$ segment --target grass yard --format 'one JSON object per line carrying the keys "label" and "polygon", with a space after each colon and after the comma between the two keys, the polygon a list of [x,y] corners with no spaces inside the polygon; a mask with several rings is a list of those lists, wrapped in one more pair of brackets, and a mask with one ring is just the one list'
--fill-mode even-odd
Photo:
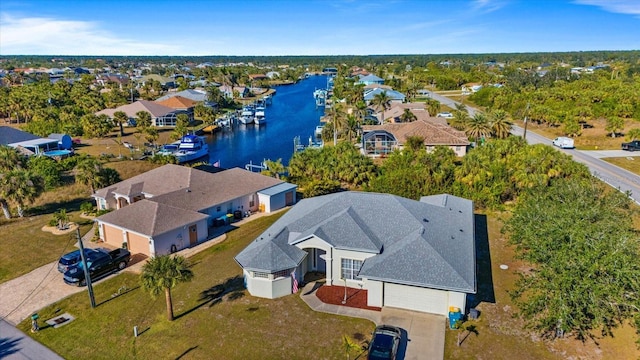
{"label": "grass yard", "polygon": [[640,157],[619,157],[615,158],[601,158],[605,161],[624,169],[629,171],[637,175],[640,175]]}
{"label": "grass yard", "polygon": [[[0,228],[0,267],[0,283],[17,277],[27,273],[41,266],[57,260],[65,253],[75,249],[75,232],[63,235],[55,235],[40,229],[47,224],[52,217],[50,214],[33,216],[22,219],[15,219],[4,222]],[[71,221],[80,224],[80,230],[83,235],[91,229],[93,221],[79,217],[79,211],[68,213]]]}
{"label": "grass yard", "polygon": [[[190,258],[195,276],[192,282],[178,285],[173,291],[174,311],[177,318],[173,323],[166,320],[164,295],[154,300],[140,288],[137,275],[125,273],[95,286],[97,308],[91,310],[87,293],[82,292],[38,312],[42,321],[67,312],[76,317],[73,322],[57,329],[48,327],[35,334],[29,333],[30,321],[19,324],[19,328],[66,358],[121,359],[344,359],[346,354],[341,348],[342,334],[363,341],[375,326],[370,321],[314,312],[296,295],[273,300],[252,297],[244,290],[241,269],[232,258],[281,215],[277,214],[254,220],[229,233],[225,241]],[[123,295],[112,297],[123,285],[128,289]],[[141,336],[133,338],[133,326],[138,326]],[[224,287],[226,296],[217,298]]]}
{"label": "grass yard", "polygon": [[[445,359],[490,359],[494,360],[519,358],[517,360],[572,359],[640,359],[640,353],[635,344],[636,336],[633,329],[628,325],[614,332],[614,337],[598,339],[599,347],[592,341],[582,342],[568,338],[552,341],[545,341],[525,330],[523,322],[513,317],[516,311],[507,293],[507,289],[512,289],[517,277],[515,271],[529,270],[523,262],[514,259],[514,252],[504,235],[500,233],[502,222],[499,217],[503,214],[490,214],[487,218],[487,232],[490,240],[488,247],[480,245],[477,250],[482,260],[478,263],[478,282],[481,296],[490,301],[483,301],[476,308],[482,312],[478,321],[466,321],[463,326],[475,325],[479,335],[471,333],[459,348],[457,344],[458,330],[447,330],[445,341]],[[491,298],[483,284],[493,284],[495,302],[490,302]],[[507,270],[500,269],[501,264],[509,266]],[[485,255],[488,249],[489,258]]]}

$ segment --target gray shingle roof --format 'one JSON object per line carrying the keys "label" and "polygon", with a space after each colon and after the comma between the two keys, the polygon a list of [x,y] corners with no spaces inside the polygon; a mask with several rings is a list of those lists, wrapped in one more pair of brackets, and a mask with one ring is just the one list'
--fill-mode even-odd
{"label": "gray shingle roof", "polygon": [[[388,194],[353,192],[344,192],[302,200],[269,228],[256,240],[235,257],[241,267],[270,272],[298,266],[304,257],[290,256],[285,259],[272,257],[274,252],[262,251],[270,240],[277,243],[282,252],[287,252],[283,245],[286,239],[289,248],[299,249],[295,245],[313,236],[320,238],[335,248],[377,254],[365,261],[358,275],[369,279],[471,293],[476,290],[474,217],[472,201],[449,195],[424,196],[420,202]],[[292,249],[295,255],[301,253]]]}
{"label": "gray shingle roof", "polygon": [[21,142],[29,140],[39,139],[41,138],[30,133],[26,132],[7,126],[0,126],[0,145],[6,145],[14,143]]}

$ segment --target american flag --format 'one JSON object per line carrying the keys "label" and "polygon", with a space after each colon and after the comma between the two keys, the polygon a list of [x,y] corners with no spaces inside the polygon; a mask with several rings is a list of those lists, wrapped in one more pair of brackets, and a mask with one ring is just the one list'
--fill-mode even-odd
{"label": "american flag", "polygon": [[297,293],[299,289],[298,288],[298,282],[296,276],[295,270],[293,271],[291,275],[293,279],[293,293]]}

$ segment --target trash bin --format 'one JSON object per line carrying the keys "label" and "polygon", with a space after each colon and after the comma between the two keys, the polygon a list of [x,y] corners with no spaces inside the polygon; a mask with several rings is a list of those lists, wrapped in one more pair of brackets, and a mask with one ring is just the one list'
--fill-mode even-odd
{"label": "trash bin", "polygon": [[243,214],[241,210],[238,210],[234,211],[234,218],[237,220],[241,220],[243,218]]}
{"label": "trash bin", "polygon": [[454,329],[456,328],[456,324],[457,322],[462,320],[463,316],[459,308],[454,307],[450,307],[449,316],[449,321],[450,329]]}

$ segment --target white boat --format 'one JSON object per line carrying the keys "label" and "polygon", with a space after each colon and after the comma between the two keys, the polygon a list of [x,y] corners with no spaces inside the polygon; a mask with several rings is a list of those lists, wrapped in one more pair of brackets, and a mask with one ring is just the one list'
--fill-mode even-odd
{"label": "white boat", "polygon": [[179,147],[177,151],[172,154],[177,157],[178,163],[182,163],[192,161],[209,155],[209,148],[207,143],[202,137],[190,134],[183,136],[180,142]]}
{"label": "white boat", "polygon": [[181,141],[177,141],[169,144],[164,144],[161,148],[156,154],[161,155],[174,155],[174,154],[179,148]]}
{"label": "white boat", "polygon": [[324,106],[326,102],[328,93],[327,90],[321,89],[316,89],[313,94],[316,104],[316,106]]}
{"label": "white boat", "polygon": [[250,124],[254,122],[255,114],[255,110],[253,106],[252,105],[248,105],[244,107],[243,107],[242,111],[240,115],[239,120],[242,124]]}
{"label": "white boat", "polygon": [[322,134],[324,126],[322,125],[317,125],[315,129],[315,135],[318,139],[319,138],[323,135]]}
{"label": "white boat", "polygon": [[262,106],[258,105],[255,109],[254,122],[257,125],[261,125],[266,124],[265,108]]}

